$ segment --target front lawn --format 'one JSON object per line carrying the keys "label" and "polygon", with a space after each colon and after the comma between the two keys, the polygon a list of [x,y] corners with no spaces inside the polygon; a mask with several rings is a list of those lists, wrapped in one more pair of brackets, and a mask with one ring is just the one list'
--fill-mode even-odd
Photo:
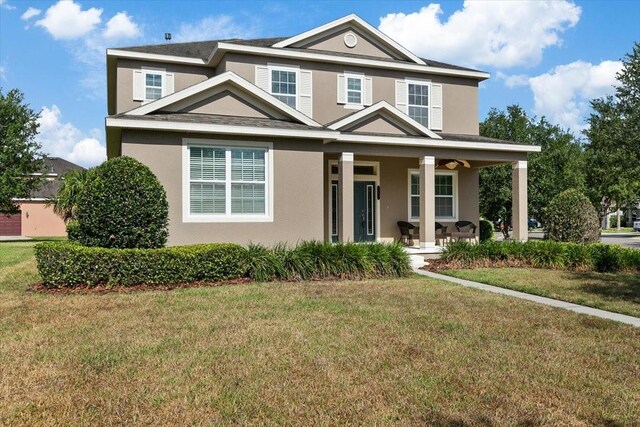
{"label": "front lawn", "polygon": [[353,425],[634,425],[640,417],[640,329],[420,277],[397,280],[258,284],[97,295],[54,295],[29,293],[24,289],[38,278],[31,252],[11,265],[5,259],[18,244],[0,244],[0,331],[0,424],[5,425],[227,425],[232,424]]}
{"label": "front lawn", "polygon": [[442,270],[438,272],[443,274],[496,286],[575,303],[638,317],[640,317],[640,275],[631,273],[603,273],[523,268],[479,268],[475,269]]}

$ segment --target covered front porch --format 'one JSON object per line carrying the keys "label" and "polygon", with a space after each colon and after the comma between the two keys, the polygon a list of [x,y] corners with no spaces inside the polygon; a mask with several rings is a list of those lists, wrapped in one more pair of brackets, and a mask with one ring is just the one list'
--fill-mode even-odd
{"label": "covered front porch", "polygon": [[[325,152],[325,234],[327,240],[344,242],[351,241],[376,241],[387,242],[401,240],[401,232],[397,222],[405,221],[419,228],[419,233],[409,251],[417,253],[438,253],[447,239],[456,238],[456,222],[467,221],[477,226],[473,240],[479,240],[479,168],[508,163],[512,165],[513,213],[512,223],[514,240],[527,241],[527,167],[526,156],[504,155],[500,153],[491,154],[462,150],[455,154],[437,150],[417,156],[402,156],[404,150],[395,149],[391,151],[385,146],[380,155],[371,155],[373,150],[344,151],[337,153]],[[446,234],[454,234],[445,238],[435,231],[437,223],[446,227]]]}

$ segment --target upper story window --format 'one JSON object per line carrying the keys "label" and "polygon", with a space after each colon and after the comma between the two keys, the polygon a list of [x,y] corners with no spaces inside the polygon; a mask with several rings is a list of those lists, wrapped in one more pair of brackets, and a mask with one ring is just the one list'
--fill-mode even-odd
{"label": "upper story window", "polygon": [[429,85],[425,83],[413,82],[407,82],[408,97],[408,101],[407,105],[408,109],[408,115],[419,123],[425,126],[429,127]]}
{"label": "upper story window", "polygon": [[270,220],[270,181],[269,177],[270,163],[270,147],[260,146],[187,145],[185,156],[185,191],[183,218],[186,222],[265,221]]}
{"label": "upper story window", "polygon": [[153,72],[145,72],[145,101],[152,101],[160,98],[163,96],[162,92],[163,84],[162,79],[163,81],[162,74]]}
{"label": "upper story window", "polygon": [[275,68],[270,69],[271,85],[271,93],[278,99],[293,108],[297,108],[297,69]]}
{"label": "upper story window", "polygon": [[171,94],[174,92],[174,73],[168,72],[165,69],[152,67],[140,67],[142,68],[133,70],[133,100],[145,103],[151,102]]}
{"label": "upper story window", "polygon": [[363,76],[353,75],[345,75],[346,79],[346,96],[347,104],[359,105],[363,105]]}

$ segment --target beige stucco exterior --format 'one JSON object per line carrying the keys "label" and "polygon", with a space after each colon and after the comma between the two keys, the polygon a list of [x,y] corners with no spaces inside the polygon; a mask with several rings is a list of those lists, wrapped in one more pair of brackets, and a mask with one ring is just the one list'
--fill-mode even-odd
{"label": "beige stucco exterior", "polygon": [[[387,52],[387,50],[371,42],[368,38],[359,31],[350,27],[346,27],[336,32],[332,32],[308,43],[303,43],[300,47],[317,50],[320,50],[377,57],[388,59],[395,58]],[[347,46],[344,38],[347,33],[353,33],[356,37],[356,45],[352,47]]]}
{"label": "beige stucco exterior", "polygon": [[463,78],[405,72],[307,61],[291,60],[272,60],[262,57],[230,53],[225,56],[217,68],[217,73],[232,71],[255,85],[256,65],[267,65],[272,62],[281,65],[295,66],[313,71],[313,118],[324,125],[354,112],[337,102],[337,74],[347,72],[363,73],[372,78],[373,91],[372,102],[386,101],[395,106],[395,81],[399,79],[426,79],[443,85],[443,132],[452,133],[477,135],[479,131],[478,112],[478,84],[476,80]]}
{"label": "beige stucco exterior", "polygon": [[142,105],[140,101],[133,101],[133,70],[144,67],[159,68],[174,74],[174,90],[178,91],[208,79],[215,74],[215,68],[196,66],[157,62],[133,60],[129,59],[118,59],[117,64],[117,68],[116,113],[126,112]]}
{"label": "beige stucco exterior", "polygon": [[[166,189],[170,209],[169,245],[209,242],[235,242],[246,244],[253,241],[269,244],[280,242],[294,243],[300,240],[325,239],[329,234],[329,161],[338,159],[343,152],[354,152],[354,165],[361,161],[378,162],[381,193],[379,207],[380,226],[375,236],[380,240],[388,241],[400,238],[396,221],[409,219],[409,170],[419,170],[419,159],[427,155],[437,158],[449,158],[458,154],[472,163],[477,159],[480,166],[488,159],[497,162],[513,161],[523,158],[523,154],[488,152],[362,145],[358,144],[328,144],[305,140],[268,138],[210,137],[200,134],[142,131],[123,131],[122,154],[131,156],[148,165]],[[274,213],[272,222],[220,223],[188,223],[182,221],[182,145],[185,138],[195,138],[222,144],[227,141],[273,142],[273,161]],[[456,168],[458,187],[458,219],[471,221],[478,225],[479,217],[478,186],[479,169]],[[453,229],[453,221],[435,219]]]}
{"label": "beige stucco exterior", "polygon": [[55,214],[52,207],[46,205],[45,201],[25,201],[20,203],[22,235],[32,237],[45,237],[66,236],[66,227],[64,222],[61,217]]}

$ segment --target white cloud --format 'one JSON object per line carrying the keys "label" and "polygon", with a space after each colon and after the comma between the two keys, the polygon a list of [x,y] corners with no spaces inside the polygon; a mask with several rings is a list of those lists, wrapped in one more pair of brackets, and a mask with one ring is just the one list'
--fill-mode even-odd
{"label": "white cloud", "polygon": [[3,81],[7,79],[7,70],[6,65],[0,63],[0,81]]}
{"label": "white cloud", "polygon": [[97,131],[92,131],[92,135],[85,135],[71,123],[62,121],[62,114],[60,110],[56,105],[52,105],[51,108],[43,107],[39,121],[39,134],[36,139],[42,146],[44,152],[51,156],[60,157],[81,165],[87,167],[95,166],[106,159],[106,148],[97,140]]}
{"label": "white cloud", "polygon": [[0,8],[2,8],[8,10],[14,10],[15,8],[15,7],[9,4],[7,0],[0,0]]}
{"label": "white cloud", "polygon": [[107,22],[105,31],[103,32],[103,36],[108,39],[131,39],[139,36],[141,32],[139,27],[126,12],[120,12],[115,15]]}
{"label": "white cloud", "polygon": [[520,74],[512,75],[508,75],[500,71],[496,72],[496,79],[504,81],[506,86],[510,88],[513,88],[521,86],[528,86],[530,77],[528,75]]}
{"label": "white cloud", "polygon": [[80,5],[72,0],[60,0],[48,9],[43,19],[37,21],[36,25],[43,27],[56,39],[75,39],[81,37],[94,30],[101,22],[102,9],[92,8],[83,11]]}
{"label": "white cloud", "polygon": [[580,17],[581,8],[568,0],[519,2],[513,1],[475,1],[465,0],[462,9],[455,12],[446,21],[441,19],[443,12],[440,4],[432,3],[416,12],[408,14],[402,13],[391,13],[381,18],[379,28],[383,32],[417,54],[430,58],[473,66],[490,66],[506,68],[517,66],[534,66],[540,62],[544,48],[561,44],[560,34],[568,28],[575,26]]}
{"label": "white cloud", "polygon": [[603,61],[599,64],[593,64],[582,61],[576,61],[568,64],[557,66],[548,72],[528,79],[528,83],[534,95],[534,112],[540,116],[546,116],[549,120],[573,131],[577,134],[588,126],[583,122],[590,110],[589,101],[592,99],[612,94],[615,90],[612,86],[616,84],[616,73],[621,70],[622,65],[621,61]]}
{"label": "white cloud", "polygon": [[21,19],[26,21],[32,18],[41,14],[41,10],[33,7],[29,7],[21,16]]}
{"label": "white cloud", "polygon": [[235,38],[251,38],[255,30],[245,24],[237,24],[232,17],[224,15],[214,16],[206,17],[195,23],[182,23],[179,30],[174,36],[174,40],[178,42],[183,42]]}

